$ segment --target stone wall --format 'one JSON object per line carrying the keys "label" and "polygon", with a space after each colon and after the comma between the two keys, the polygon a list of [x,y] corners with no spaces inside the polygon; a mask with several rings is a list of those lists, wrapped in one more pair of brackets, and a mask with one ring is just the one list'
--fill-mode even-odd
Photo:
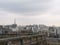
{"label": "stone wall", "polygon": [[45,35],[31,35],[27,36],[23,36],[19,37],[8,38],[4,39],[0,39],[0,45],[47,45],[46,39]]}

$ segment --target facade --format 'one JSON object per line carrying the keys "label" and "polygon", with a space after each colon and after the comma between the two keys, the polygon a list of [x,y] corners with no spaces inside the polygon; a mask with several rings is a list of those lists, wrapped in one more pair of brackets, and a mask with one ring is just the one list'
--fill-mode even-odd
{"label": "facade", "polygon": [[18,29],[18,33],[20,33],[27,34],[25,33],[30,34],[32,33],[31,27],[29,26],[19,26]]}
{"label": "facade", "polygon": [[57,34],[59,38],[60,36],[60,27],[56,27],[57,31]]}
{"label": "facade", "polygon": [[0,25],[0,34],[9,34],[10,30],[11,32],[12,30],[8,28],[10,27],[7,27]]}
{"label": "facade", "polygon": [[34,32],[38,32],[39,30],[39,29],[38,25],[33,25],[32,30]]}
{"label": "facade", "polygon": [[57,31],[56,27],[49,27],[49,36],[52,37],[56,37],[57,35]]}

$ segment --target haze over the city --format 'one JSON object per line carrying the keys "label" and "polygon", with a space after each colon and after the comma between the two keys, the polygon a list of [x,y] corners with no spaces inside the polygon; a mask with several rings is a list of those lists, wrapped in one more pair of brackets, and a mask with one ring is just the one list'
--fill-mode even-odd
{"label": "haze over the city", "polygon": [[60,0],[0,0],[0,24],[4,24],[3,25],[7,24],[11,24],[15,21],[13,20],[16,19],[16,23],[20,25],[33,24],[39,24],[52,25],[60,26]]}

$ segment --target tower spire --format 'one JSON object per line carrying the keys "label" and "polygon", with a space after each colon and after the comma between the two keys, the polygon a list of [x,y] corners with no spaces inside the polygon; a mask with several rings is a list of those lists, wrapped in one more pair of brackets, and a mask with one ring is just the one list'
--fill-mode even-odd
{"label": "tower spire", "polygon": [[14,19],[14,24],[16,24],[16,19]]}

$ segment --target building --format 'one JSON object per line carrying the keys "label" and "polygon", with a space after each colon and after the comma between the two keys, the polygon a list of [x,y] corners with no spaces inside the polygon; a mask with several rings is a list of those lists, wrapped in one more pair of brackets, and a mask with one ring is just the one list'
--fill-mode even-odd
{"label": "building", "polygon": [[60,36],[60,27],[56,27],[57,31],[57,34],[59,38]]}
{"label": "building", "polygon": [[0,34],[9,34],[10,31],[13,31],[8,27],[6,27],[2,25],[0,25]]}
{"label": "building", "polygon": [[56,27],[52,27],[54,26],[50,27],[49,26],[49,31],[48,36],[51,37],[56,37],[57,35],[57,31]]}
{"label": "building", "polygon": [[32,32],[35,32],[33,33],[38,32],[44,30],[48,30],[48,27],[44,25],[28,25],[24,26],[19,26],[19,27],[20,32],[22,30],[32,30]]}

